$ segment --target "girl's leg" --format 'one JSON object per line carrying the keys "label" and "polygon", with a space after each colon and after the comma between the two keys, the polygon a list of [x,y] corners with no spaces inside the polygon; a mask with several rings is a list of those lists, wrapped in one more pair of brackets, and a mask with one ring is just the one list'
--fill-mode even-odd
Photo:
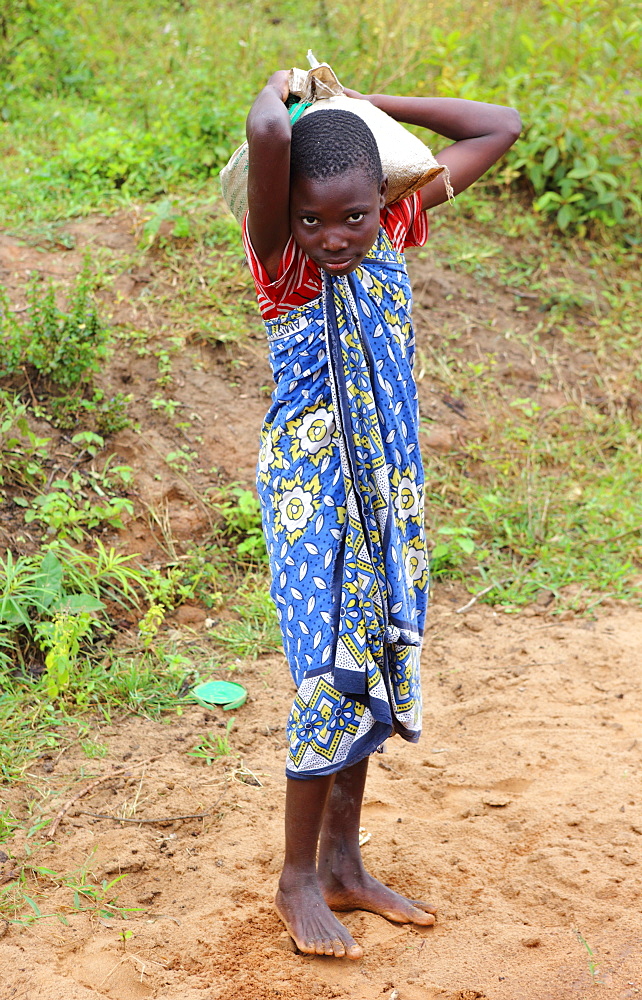
{"label": "girl's leg", "polygon": [[307,780],[287,779],[285,818],[285,830],[286,848],[284,865],[275,902],[277,911],[300,951],[309,954],[321,954],[358,959],[364,953],[346,929],[331,912],[320,889],[316,867],[317,846],[320,826],[335,776],[331,775]]}
{"label": "girl's leg", "polygon": [[418,901],[411,901],[388,888],[365,871],[358,842],[361,808],[368,766],[368,757],[364,760],[336,774],[323,818],[319,851],[318,874],[324,897],[329,907],[335,910],[361,909],[378,913],[395,922],[431,925],[435,923],[435,908]]}

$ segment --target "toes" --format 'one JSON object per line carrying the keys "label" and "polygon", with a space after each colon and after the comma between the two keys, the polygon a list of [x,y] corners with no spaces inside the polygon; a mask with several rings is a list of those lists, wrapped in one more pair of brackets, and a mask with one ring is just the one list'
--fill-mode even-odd
{"label": "toes", "polygon": [[410,900],[411,905],[416,908],[430,914],[437,915],[437,909],[436,907],[419,900]]}
{"label": "toes", "polygon": [[411,901],[409,919],[414,923],[423,926],[433,926],[436,921],[436,909],[421,902],[422,901]]}
{"label": "toes", "polygon": [[353,960],[357,960],[363,957],[363,949],[357,943],[353,941],[352,944],[346,947],[346,954],[349,959]]}
{"label": "toes", "polygon": [[346,953],[346,949],[345,945],[339,938],[335,938],[332,943],[332,953],[336,957],[345,957]]}
{"label": "toes", "polygon": [[400,905],[394,908],[378,910],[382,916],[393,922],[405,924],[410,923],[421,926],[431,926],[435,924],[435,916],[431,913],[426,912],[417,908],[406,900],[406,905]]}
{"label": "toes", "polygon": [[410,922],[417,925],[424,926],[431,926],[435,924],[435,917],[433,913],[428,913],[423,910],[418,908],[411,904],[404,908],[403,912],[403,922]]}

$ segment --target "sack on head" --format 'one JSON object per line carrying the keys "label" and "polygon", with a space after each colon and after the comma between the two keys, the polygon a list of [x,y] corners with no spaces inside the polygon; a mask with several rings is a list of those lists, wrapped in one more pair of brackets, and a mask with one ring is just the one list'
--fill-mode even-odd
{"label": "sack on head", "polygon": [[[350,111],[362,118],[374,134],[379,150],[383,171],[388,177],[388,205],[412,194],[444,171],[448,196],[452,195],[447,168],[437,162],[426,145],[403,126],[368,101],[347,97],[335,74],[327,64],[315,65],[307,72],[295,68],[290,71],[290,93],[299,97],[305,108],[296,103],[291,110],[291,116],[304,116],[323,109],[338,109]],[[241,224],[247,209],[248,146],[245,141],[232,155],[220,175],[223,197],[232,213]]]}

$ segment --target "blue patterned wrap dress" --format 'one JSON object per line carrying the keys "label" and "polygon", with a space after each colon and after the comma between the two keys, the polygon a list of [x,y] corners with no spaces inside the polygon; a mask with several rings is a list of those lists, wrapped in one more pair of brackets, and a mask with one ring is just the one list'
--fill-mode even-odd
{"label": "blue patterned wrap dress", "polygon": [[404,259],[381,228],[377,242],[353,274],[335,277],[323,273],[322,295],[266,323],[275,390],[262,430],[257,480],[272,578],[271,590],[283,636],[284,648],[297,689],[287,725],[289,747],[286,772],[289,777],[306,779],[336,772],[374,752],[394,731],[412,743],[419,739],[421,727],[420,655],[429,586],[423,510],[423,468],[419,450],[417,391],[413,375],[414,345],[411,292]]}

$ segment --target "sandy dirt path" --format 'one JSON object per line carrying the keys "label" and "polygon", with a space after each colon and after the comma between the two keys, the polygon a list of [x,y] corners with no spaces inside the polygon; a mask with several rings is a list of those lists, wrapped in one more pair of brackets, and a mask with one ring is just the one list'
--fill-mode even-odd
{"label": "sandy dirt path", "polygon": [[[54,918],[7,930],[0,942],[1,1000],[61,1000],[161,998],[168,1000],[302,1000],[314,996],[351,1000],[598,1000],[642,997],[642,803],[640,785],[642,611],[615,607],[594,620],[552,620],[529,612],[515,617],[485,607],[457,615],[461,595],[439,589],[423,660],[426,701],[424,737],[416,748],[389,740],[387,753],[372,758],[363,822],[371,837],[363,850],[371,871],[399,890],[437,903],[440,918],[434,930],[397,926],[369,913],[351,913],[344,920],[367,953],[360,963],[296,955],[271,906],[282,850],[284,720],[293,690],[282,658],[261,659],[240,674],[252,697],[237,714],[231,741],[235,753],[209,765],[186,753],[203,732],[222,733],[226,716],[192,708],[180,720],[162,724],[131,718],[94,734],[109,747],[109,757],[92,763],[92,775],[106,774],[116,765],[166,751],[165,757],[130,776],[109,779],[71,810],[60,830],[56,849],[39,854],[38,863],[66,873],[83,868],[91,885],[124,873],[116,903],[142,908],[125,923],[92,913],[68,914],[68,927]],[[133,808],[140,818],[212,811],[208,818],[163,824],[121,825],[79,813],[123,815]],[[69,910],[72,891],[40,880],[42,913]],[[57,781],[76,773],[73,749],[57,764]],[[91,781],[85,757],[85,777],[72,786],[77,790]]]}

